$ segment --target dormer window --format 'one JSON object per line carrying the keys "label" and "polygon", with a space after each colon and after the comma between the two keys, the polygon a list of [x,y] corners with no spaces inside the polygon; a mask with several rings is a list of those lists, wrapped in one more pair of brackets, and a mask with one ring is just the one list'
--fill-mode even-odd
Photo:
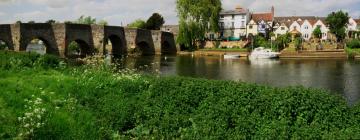
{"label": "dormer window", "polygon": [[232,19],[236,18],[235,17],[235,15],[232,15]]}
{"label": "dormer window", "polygon": [[305,26],[305,29],[308,29],[308,26]]}

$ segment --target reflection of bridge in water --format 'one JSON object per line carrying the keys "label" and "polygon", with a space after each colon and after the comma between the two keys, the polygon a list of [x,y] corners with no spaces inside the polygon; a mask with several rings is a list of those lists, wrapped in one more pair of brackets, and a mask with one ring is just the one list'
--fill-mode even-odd
{"label": "reflection of bridge in water", "polygon": [[171,33],[159,31],[154,31],[139,29],[125,28],[117,26],[86,25],[78,24],[55,24],[38,23],[34,24],[6,24],[0,25],[0,40],[6,43],[6,44],[10,50],[19,51],[25,51],[33,39],[40,39],[46,47],[46,53],[56,55],[61,57],[65,57],[69,56],[69,46],[71,42],[75,42],[79,45],[81,57],[88,55],[99,54],[107,54],[107,52],[113,55],[124,55],[133,52],[142,55],[165,54],[176,54],[177,51],[173,34]]}

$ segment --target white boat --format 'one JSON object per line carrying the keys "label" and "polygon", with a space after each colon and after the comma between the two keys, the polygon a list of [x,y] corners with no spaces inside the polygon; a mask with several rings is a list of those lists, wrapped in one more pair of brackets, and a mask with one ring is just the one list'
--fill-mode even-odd
{"label": "white boat", "polygon": [[240,55],[238,54],[224,54],[224,59],[233,59],[240,58]]}
{"label": "white boat", "polygon": [[266,49],[263,47],[257,47],[259,48],[255,48],[251,53],[249,56],[249,58],[254,59],[265,59],[276,58],[278,57],[280,53],[276,52],[274,52],[270,49]]}

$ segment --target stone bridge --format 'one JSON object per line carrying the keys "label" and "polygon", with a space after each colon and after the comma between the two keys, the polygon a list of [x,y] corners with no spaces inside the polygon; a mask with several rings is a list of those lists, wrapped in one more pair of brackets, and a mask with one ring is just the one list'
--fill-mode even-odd
{"label": "stone bridge", "polygon": [[[177,52],[173,34],[166,32],[145,30],[141,29],[125,28],[117,26],[86,25],[80,24],[52,24],[40,23],[30,24],[24,23],[26,24],[6,24],[0,25],[0,40],[6,43],[9,49],[16,51],[25,51],[29,43],[34,39],[38,39],[42,41],[46,47],[46,53],[60,56],[61,57],[66,57],[69,55],[68,48],[69,44],[74,41],[80,46],[80,55],[82,56],[98,54],[105,54],[109,53],[113,55],[125,55],[134,52],[141,55],[168,54],[175,54]],[[109,43],[111,47],[109,48]]]}

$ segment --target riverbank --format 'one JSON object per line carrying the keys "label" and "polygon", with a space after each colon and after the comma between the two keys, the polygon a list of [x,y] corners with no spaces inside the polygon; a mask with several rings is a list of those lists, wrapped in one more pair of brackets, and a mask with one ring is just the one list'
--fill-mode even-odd
{"label": "riverbank", "polygon": [[130,70],[116,70],[99,60],[87,60],[87,65],[79,67],[68,67],[63,61],[50,56],[41,56],[30,54],[8,54],[0,53],[1,66],[0,77],[0,88],[2,92],[0,98],[0,138],[3,139],[16,137],[34,139],[169,139],[256,139],[264,138],[275,139],[353,139],[360,138],[359,116],[360,110],[359,104],[350,108],[341,97],[332,95],[325,91],[300,87],[276,88],[246,83],[227,81],[220,81],[180,77],[160,77],[156,75],[143,75]]}

